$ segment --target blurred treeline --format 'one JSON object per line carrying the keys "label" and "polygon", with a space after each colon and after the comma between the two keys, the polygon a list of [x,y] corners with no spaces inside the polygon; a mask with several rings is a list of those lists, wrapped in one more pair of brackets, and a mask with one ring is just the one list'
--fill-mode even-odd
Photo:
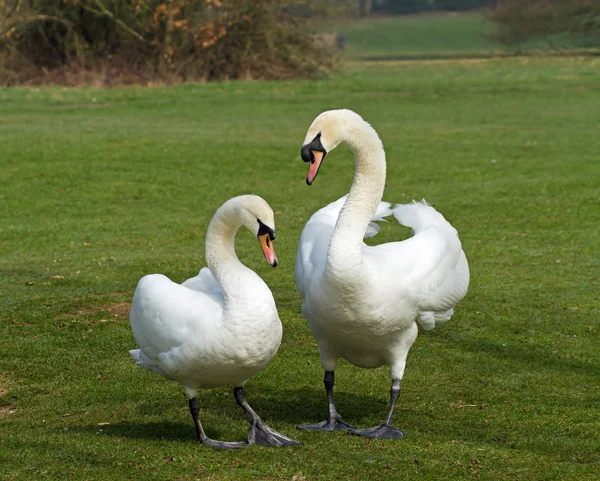
{"label": "blurred treeline", "polygon": [[398,14],[406,14],[440,10],[453,11],[461,11],[484,7],[497,3],[499,0],[365,0],[361,0],[365,3],[371,3],[372,11],[377,13]]}
{"label": "blurred treeline", "polygon": [[27,0],[0,0],[0,84],[52,81],[69,84],[88,83],[95,78],[100,84],[159,81],[165,82],[190,80],[238,78],[277,79],[314,75],[331,68],[335,61],[335,40],[311,35],[310,17],[344,12],[348,2],[332,0]]}
{"label": "blurred treeline", "polygon": [[422,13],[434,11],[463,11],[477,9],[482,9],[488,19],[497,24],[497,33],[493,36],[495,40],[511,45],[527,44],[529,42],[542,40],[551,47],[600,47],[600,0],[357,0],[356,12],[360,16],[367,16],[372,13],[386,15],[396,15]]}
{"label": "blurred treeline", "polygon": [[502,42],[515,45],[537,40],[545,40],[551,44],[568,37],[573,45],[581,47],[595,47],[600,46],[600,0],[503,0],[497,7],[488,13],[488,18],[500,25],[496,38]]}
{"label": "blurred treeline", "polygon": [[343,16],[367,16],[372,13],[389,14],[419,13],[435,10],[457,11],[486,7],[487,17],[499,25],[497,39],[508,44],[520,44],[532,40],[561,38],[565,36],[577,38],[577,46],[596,46],[600,44],[600,0],[0,0],[0,85],[55,82],[64,84],[97,83],[103,85],[117,83],[173,82],[224,79],[280,79],[323,75],[336,65],[337,51],[344,41],[332,34],[314,34],[327,18]]}

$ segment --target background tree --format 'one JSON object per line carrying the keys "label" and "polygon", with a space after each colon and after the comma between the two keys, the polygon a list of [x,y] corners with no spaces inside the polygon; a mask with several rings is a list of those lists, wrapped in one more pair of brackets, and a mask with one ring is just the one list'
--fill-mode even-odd
{"label": "background tree", "polygon": [[406,14],[417,13],[436,10],[444,10],[453,11],[468,10],[487,6],[491,4],[495,4],[497,0],[374,0],[373,5],[373,11],[384,13],[399,14]]}
{"label": "background tree", "polygon": [[570,37],[572,41],[580,46],[595,46],[600,45],[600,0],[505,0],[488,14],[488,18],[500,25],[496,38],[506,44],[518,44],[533,40],[545,39],[552,40],[553,37],[563,35]]}
{"label": "background tree", "polygon": [[123,82],[144,80],[177,81],[193,79],[260,78],[280,79],[318,74],[331,68],[335,63],[335,42],[331,48],[311,36],[310,22],[295,13],[293,7],[301,7],[306,14],[324,16],[336,1],[322,2],[315,0],[63,0],[50,2],[43,0],[2,0],[0,4],[0,75],[10,73],[16,82],[62,72],[76,80],[74,73],[103,72],[107,79],[116,79]]}
{"label": "background tree", "polygon": [[370,15],[372,10],[372,0],[358,0],[358,15],[361,17],[366,17]]}

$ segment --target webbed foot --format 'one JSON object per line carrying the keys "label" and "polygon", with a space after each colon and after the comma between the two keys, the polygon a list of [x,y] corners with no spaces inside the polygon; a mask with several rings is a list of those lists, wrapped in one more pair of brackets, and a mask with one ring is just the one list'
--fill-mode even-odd
{"label": "webbed foot", "polygon": [[301,430],[320,431],[336,431],[347,430],[349,431],[357,429],[354,426],[350,425],[345,422],[338,416],[334,416],[325,421],[315,424],[298,425],[297,429]]}
{"label": "webbed foot", "polygon": [[362,429],[352,429],[348,431],[354,435],[382,439],[402,439],[406,438],[405,432],[398,428],[396,428],[389,424],[383,423],[378,426],[372,428]]}
{"label": "webbed foot", "polygon": [[207,437],[203,437],[205,438],[199,440],[201,444],[214,449],[223,450],[236,449],[245,448],[249,446],[249,444],[245,442],[230,442],[218,441],[211,439]]}
{"label": "webbed foot", "polygon": [[294,440],[284,435],[273,430],[260,419],[256,422],[252,423],[248,437],[248,443],[262,446],[273,447],[287,447],[301,445],[302,443]]}

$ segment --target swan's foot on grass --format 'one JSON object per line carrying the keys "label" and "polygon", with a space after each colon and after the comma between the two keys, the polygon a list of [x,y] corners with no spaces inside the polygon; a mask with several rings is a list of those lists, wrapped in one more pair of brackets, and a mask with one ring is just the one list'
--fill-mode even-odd
{"label": "swan's foot on grass", "polygon": [[353,429],[348,431],[354,435],[373,438],[384,439],[403,439],[407,437],[404,431],[389,424],[383,423],[378,426],[372,428],[362,429]]}
{"label": "swan's foot on grass", "polygon": [[264,422],[249,405],[245,399],[244,392],[242,387],[236,387],[234,390],[234,397],[239,406],[244,410],[248,418],[250,424],[250,428],[248,438],[248,444],[255,444],[268,447],[285,447],[294,446],[302,444],[275,431],[268,427]]}
{"label": "swan's foot on grass", "polygon": [[303,444],[275,431],[265,424],[262,420],[258,419],[257,421],[252,423],[248,437],[248,443],[262,446],[273,447],[287,447],[300,445]]}
{"label": "swan's foot on grass", "polygon": [[322,422],[316,424],[298,425],[297,429],[301,430],[320,431],[324,431],[328,432],[332,431],[351,430],[355,429],[355,427],[346,423],[346,422],[342,420],[335,407],[333,394],[334,384],[334,371],[325,371],[324,378],[324,384],[328,399],[328,419]]}
{"label": "swan's foot on grass", "polygon": [[357,429],[353,426],[348,424],[344,421],[338,415],[332,417],[325,421],[318,423],[314,424],[298,425],[297,429],[301,430],[320,431],[336,431],[347,430],[349,431]]}
{"label": "swan's foot on grass", "polygon": [[405,432],[400,429],[393,427],[391,423],[392,415],[398,398],[400,393],[400,379],[393,379],[390,391],[390,406],[387,414],[383,422],[378,426],[372,428],[362,429],[354,429],[349,431],[351,434],[365,437],[383,439],[404,439],[406,436]]}
{"label": "swan's foot on grass", "polygon": [[202,438],[204,439],[199,439],[199,442],[203,445],[214,449],[221,450],[225,450],[245,448],[249,446],[249,444],[245,442],[228,442],[218,441],[211,439],[207,437]]}
{"label": "swan's foot on grass", "polygon": [[229,442],[217,441],[207,437],[201,425],[199,417],[200,405],[196,397],[189,400],[189,407],[195,426],[197,439],[202,445],[216,449],[226,450],[231,449],[236,449],[248,447],[248,444],[244,442]]}

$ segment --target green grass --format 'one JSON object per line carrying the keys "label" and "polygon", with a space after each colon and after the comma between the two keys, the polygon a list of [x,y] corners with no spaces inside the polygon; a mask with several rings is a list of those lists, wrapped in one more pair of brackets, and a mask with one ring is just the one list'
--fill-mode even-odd
{"label": "green grass", "polygon": [[[597,480],[600,462],[598,317],[600,313],[598,269],[600,174],[598,159],[600,60],[569,58],[392,63],[383,61],[352,69],[330,80],[271,83],[230,83],[163,88],[98,90],[53,88],[0,90],[0,443],[0,479],[173,480],[455,480]],[[411,352],[394,421],[409,434],[405,441],[366,440],[341,433],[326,434],[295,431],[295,424],[323,419],[326,407],[316,344],[299,313],[301,303],[293,282],[294,255],[301,229],[312,212],[347,192],[353,173],[351,153],[341,146],[327,161],[312,188],[305,185],[306,165],[299,159],[299,148],[310,122],[321,110],[347,106],[361,113],[380,133],[388,154],[387,201],[404,202],[425,197],[458,228],[471,266],[472,285],[451,322],[433,331],[421,332]],[[256,448],[219,453],[198,445],[180,386],[136,368],[126,352],[135,346],[125,311],[140,276],[159,271],[180,282],[203,266],[203,241],[208,221],[224,200],[249,191],[265,197],[276,212],[278,269],[270,269],[250,233],[239,232],[238,255],[272,287],[284,326],[284,341],[274,361],[246,386],[247,400],[274,428],[305,443],[290,450]],[[346,420],[364,428],[378,423],[386,413],[389,387],[388,369],[362,370],[341,362],[336,377],[337,406]],[[247,424],[227,388],[202,393],[202,416],[208,435],[225,440],[244,440]],[[406,235],[401,228],[385,224],[379,242]]]}
{"label": "green grass", "polygon": [[566,51],[599,52],[591,48],[598,44],[591,39],[555,36],[550,39],[528,42],[522,45],[508,47],[494,40],[494,33],[497,27],[480,12],[463,12],[461,13],[437,13],[383,17],[371,17],[364,19],[349,19],[323,25],[324,30],[344,33],[346,44],[343,57],[349,60],[383,60],[463,58],[476,58],[512,55],[517,52],[529,54],[542,52],[558,54]]}

